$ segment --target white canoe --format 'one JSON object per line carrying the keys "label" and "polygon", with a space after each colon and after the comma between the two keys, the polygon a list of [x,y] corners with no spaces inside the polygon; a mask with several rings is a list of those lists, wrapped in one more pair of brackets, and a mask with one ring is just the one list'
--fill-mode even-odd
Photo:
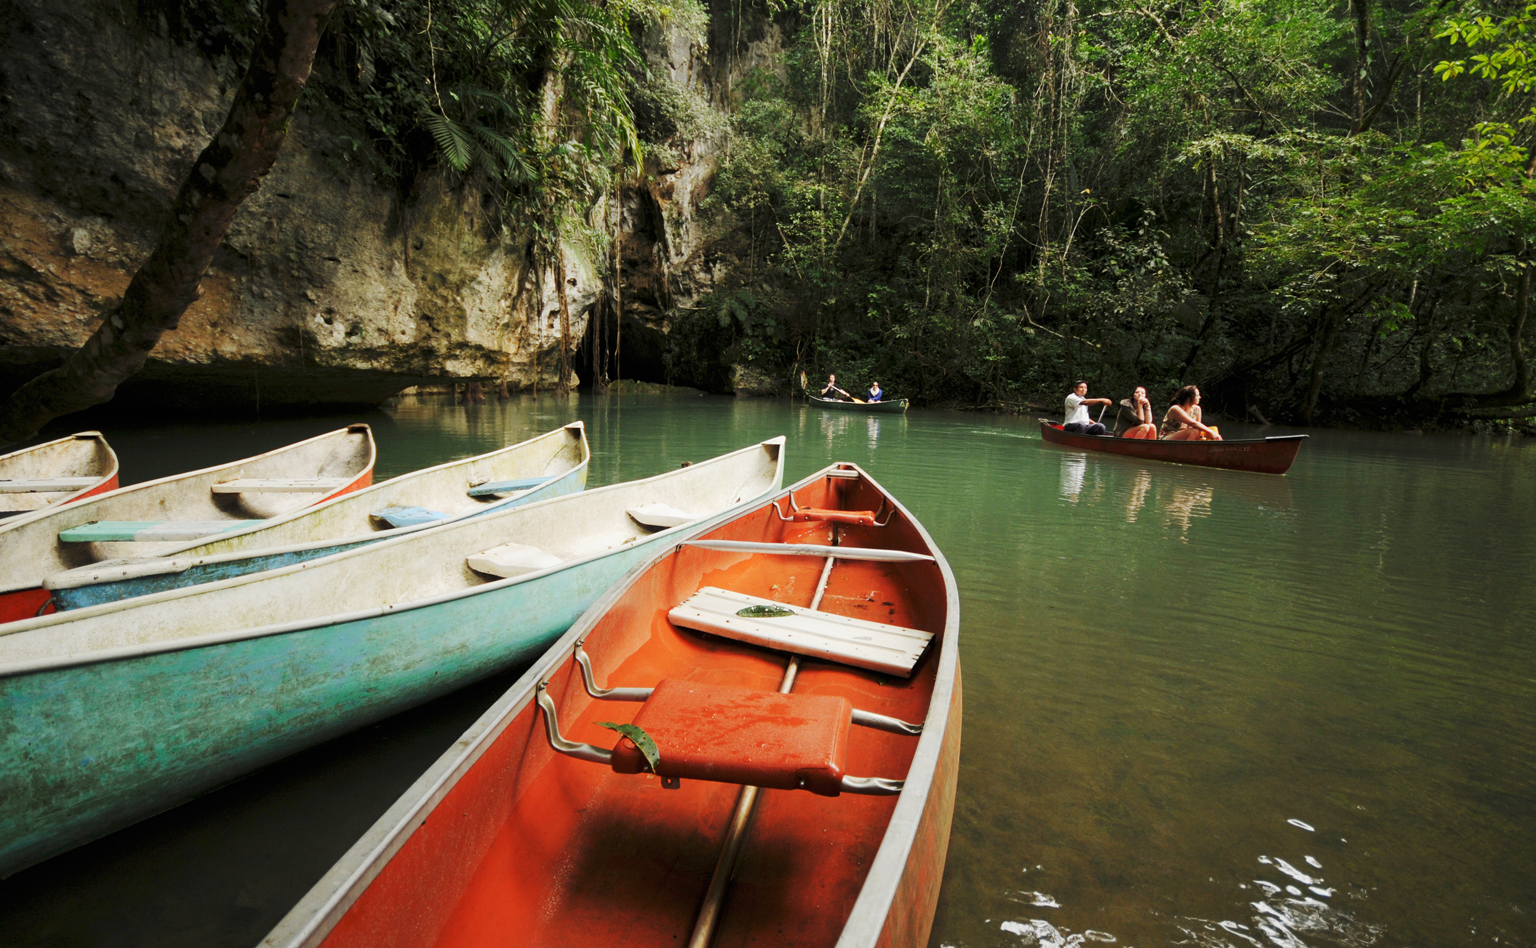
{"label": "white canoe", "polygon": [[50,576],[43,584],[56,610],[65,611],[278,568],[458,520],[584,490],[591,454],[581,421],[492,452],[419,470],[278,518],[209,539],[193,540],[167,549],[155,556],[103,561]]}
{"label": "white canoe", "polygon": [[99,432],[89,431],[0,455],[0,518],[13,517],[117,489],[119,464],[116,455]]}

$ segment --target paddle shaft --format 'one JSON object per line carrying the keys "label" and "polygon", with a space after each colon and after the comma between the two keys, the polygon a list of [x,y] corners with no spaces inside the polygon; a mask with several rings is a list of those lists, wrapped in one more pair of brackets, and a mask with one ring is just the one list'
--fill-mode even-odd
{"label": "paddle shaft", "polygon": [[[688,943],[688,948],[709,948],[720,919],[726,890],[732,877],[753,816],[760,788],[753,786],[742,786],[715,869],[694,929]],[[817,610],[824,596],[836,556],[827,556],[810,609]],[[798,673],[800,655],[791,655],[779,688],[779,693],[790,693]]]}

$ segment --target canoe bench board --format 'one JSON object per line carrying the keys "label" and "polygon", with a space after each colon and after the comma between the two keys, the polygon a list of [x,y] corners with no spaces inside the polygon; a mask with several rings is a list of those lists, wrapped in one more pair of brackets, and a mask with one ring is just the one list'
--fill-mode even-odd
{"label": "canoe bench board", "polygon": [[219,520],[207,521],[132,522],[128,521],[95,521],[61,531],[58,536],[60,541],[70,543],[103,542],[136,542],[189,540],[238,530],[263,523],[263,520]]}
{"label": "canoe bench board", "polygon": [[[667,614],[674,625],[760,646],[824,659],[907,678],[933,637],[933,633],[787,605],[762,598],[713,587],[703,587]],[[788,611],[790,615],[774,618],[753,618],[737,614],[748,607],[763,607]]]}

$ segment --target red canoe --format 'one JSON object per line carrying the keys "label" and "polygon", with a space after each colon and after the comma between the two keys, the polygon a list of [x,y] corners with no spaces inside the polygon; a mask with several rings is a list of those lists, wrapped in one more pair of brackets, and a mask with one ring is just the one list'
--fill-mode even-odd
{"label": "red canoe", "polygon": [[1246,440],[1198,441],[1147,440],[1078,434],[1064,431],[1061,424],[1040,420],[1041,437],[1047,442],[1076,450],[1095,451],[1141,459],[1269,474],[1285,474],[1293,464],[1305,435],[1288,435]]}
{"label": "red canoe", "polygon": [[[957,591],[952,572],[924,529],[860,468],[839,463],[788,489],[770,503],[724,513],[608,591],[371,829],[260,944],[267,946],[845,946],[926,946],[936,906],[954,804],[961,726]],[[660,752],[657,762],[599,722],[637,724]]]}
{"label": "red canoe", "polygon": [[17,516],[41,509],[78,500],[116,489],[118,485],[118,458],[99,432],[87,431],[0,456],[0,518]]}

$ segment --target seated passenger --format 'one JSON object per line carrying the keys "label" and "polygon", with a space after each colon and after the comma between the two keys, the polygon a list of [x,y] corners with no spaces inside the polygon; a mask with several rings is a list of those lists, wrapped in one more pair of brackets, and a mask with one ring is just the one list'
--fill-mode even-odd
{"label": "seated passenger", "polygon": [[1161,437],[1165,440],[1202,440],[1221,441],[1221,436],[1217,428],[1203,425],[1199,389],[1192,384],[1180,389],[1164,417],[1161,428]]}
{"label": "seated passenger", "polygon": [[1094,435],[1105,435],[1107,430],[1104,425],[1091,421],[1087,405],[1110,405],[1112,400],[1105,398],[1087,399],[1088,385],[1086,381],[1078,381],[1074,387],[1074,391],[1065,398],[1065,415],[1062,429],[1067,432]]}
{"label": "seated passenger", "polygon": [[1145,387],[1137,386],[1130,398],[1120,400],[1115,433],[1118,437],[1152,440],[1157,438],[1157,428]]}
{"label": "seated passenger", "polygon": [[869,390],[868,397],[868,403],[876,403],[881,401],[883,394],[878,381],[874,381]]}

